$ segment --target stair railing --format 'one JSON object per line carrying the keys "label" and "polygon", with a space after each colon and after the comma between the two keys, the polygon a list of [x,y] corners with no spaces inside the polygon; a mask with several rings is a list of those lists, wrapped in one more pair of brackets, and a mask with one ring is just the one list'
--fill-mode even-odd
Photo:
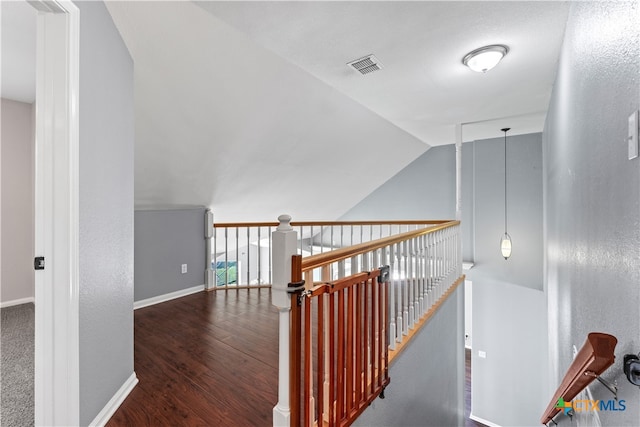
{"label": "stair railing", "polygon": [[[269,287],[273,281],[271,266],[273,247],[272,234],[279,222],[248,222],[244,223],[212,223],[212,248],[207,256],[211,258],[212,280],[207,281],[209,290],[218,290],[261,287]],[[290,224],[297,233],[297,253],[304,256],[315,255],[404,232],[423,228],[443,223],[444,221],[407,220],[409,221],[312,221],[294,222]]]}
{"label": "stair railing", "polygon": [[297,254],[297,237],[288,216],[280,216],[281,223],[274,233],[273,261],[274,275],[272,300],[280,312],[279,402],[274,409],[274,426],[311,426],[322,423],[329,426],[350,425],[376,396],[382,395],[388,382],[389,351],[406,342],[418,324],[434,311],[448,292],[463,279],[460,245],[459,221],[441,221],[422,228],[303,258]]}

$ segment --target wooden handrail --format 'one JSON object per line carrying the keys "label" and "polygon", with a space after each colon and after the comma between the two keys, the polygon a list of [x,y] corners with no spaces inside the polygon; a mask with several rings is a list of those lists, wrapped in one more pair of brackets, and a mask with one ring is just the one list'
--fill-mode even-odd
{"label": "wooden handrail", "polygon": [[307,271],[353,257],[353,256],[369,252],[422,235],[428,234],[460,224],[460,221],[456,220],[440,222],[432,227],[415,230],[359,244],[344,248],[337,249],[332,251],[318,254],[303,258],[302,263],[302,271]]}
{"label": "wooden handrail", "polygon": [[[292,227],[307,226],[319,226],[362,225],[436,225],[449,222],[449,220],[368,220],[364,221],[294,221],[290,223]],[[275,227],[280,224],[277,222],[238,222],[236,223],[214,223],[214,228],[252,227]]]}
{"label": "wooden handrail", "polygon": [[592,332],[588,334],[586,341],[572,362],[543,415],[541,419],[541,424],[546,424],[554,418],[561,409],[557,404],[561,397],[565,402],[569,402],[574,398],[598,376],[614,363],[615,358],[614,353],[617,340],[614,336],[603,333]]}

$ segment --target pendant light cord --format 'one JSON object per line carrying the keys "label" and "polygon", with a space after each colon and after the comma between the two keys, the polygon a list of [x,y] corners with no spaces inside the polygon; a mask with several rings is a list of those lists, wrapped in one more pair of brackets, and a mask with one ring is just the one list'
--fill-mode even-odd
{"label": "pendant light cord", "polygon": [[502,130],[504,133],[504,197],[505,229],[505,234],[507,234],[507,132],[511,128],[503,128]]}

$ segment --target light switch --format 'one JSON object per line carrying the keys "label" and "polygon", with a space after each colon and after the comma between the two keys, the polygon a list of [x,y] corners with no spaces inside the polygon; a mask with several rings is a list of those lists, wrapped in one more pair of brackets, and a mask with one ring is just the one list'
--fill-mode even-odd
{"label": "light switch", "polygon": [[486,358],[486,352],[484,351],[478,351],[478,356],[481,358]]}
{"label": "light switch", "polygon": [[637,109],[636,111],[631,114],[628,119],[628,156],[629,160],[633,159],[638,157],[638,152],[639,148],[638,143],[639,121],[639,113]]}

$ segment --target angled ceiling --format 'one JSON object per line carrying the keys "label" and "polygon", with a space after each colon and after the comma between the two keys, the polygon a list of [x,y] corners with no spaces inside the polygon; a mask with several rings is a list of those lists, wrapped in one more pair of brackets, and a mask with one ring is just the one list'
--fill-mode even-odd
{"label": "angled ceiling", "polygon": [[[201,204],[213,207],[218,221],[271,220],[284,211],[297,219],[336,219],[430,147],[454,142],[454,125],[463,124],[463,139],[468,140],[499,136],[501,127],[512,126],[512,134],[536,132],[542,129],[555,72],[568,9],[566,2],[110,2],[106,4],[134,60],[136,108],[136,204]],[[495,42],[509,45],[511,52],[495,69],[485,74],[473,73],[460,63],[467,51]],[[348,68],[345,63],[373,52],[385,66],[383,70],[363,76]]]}
{"label": "angled ceiling", "polygon": [[134,60],[136,117],[135,175],[135,196],[137,205],[162,204],[199,204],[212,207],[217,221],[275,220],[279,214],[288,213],[298,219],[335,219],[429,148],[424,143],[320,80],[254,42],[245,35],[190,2],[111,2],[108,7]]}
{"label": "angled ceiling", "polygon": [[[465,140],[495,137],[504,125],[510,126],[515,134],[541,131],[552,87],[569,6],[567,2],[461,1],[288,2],[203,1],[199,6],[242,31],[258,43],[335,88],[429,145],[454,144],[455,124],[464,123],[463,136]],[[467,52],[489,44],[506,44],[511,51],[496,68],[485,74],[472,72],[460,62]],[[363,76],[346,66],[347,62],[374,53],[384,66],[382,70]]]}

